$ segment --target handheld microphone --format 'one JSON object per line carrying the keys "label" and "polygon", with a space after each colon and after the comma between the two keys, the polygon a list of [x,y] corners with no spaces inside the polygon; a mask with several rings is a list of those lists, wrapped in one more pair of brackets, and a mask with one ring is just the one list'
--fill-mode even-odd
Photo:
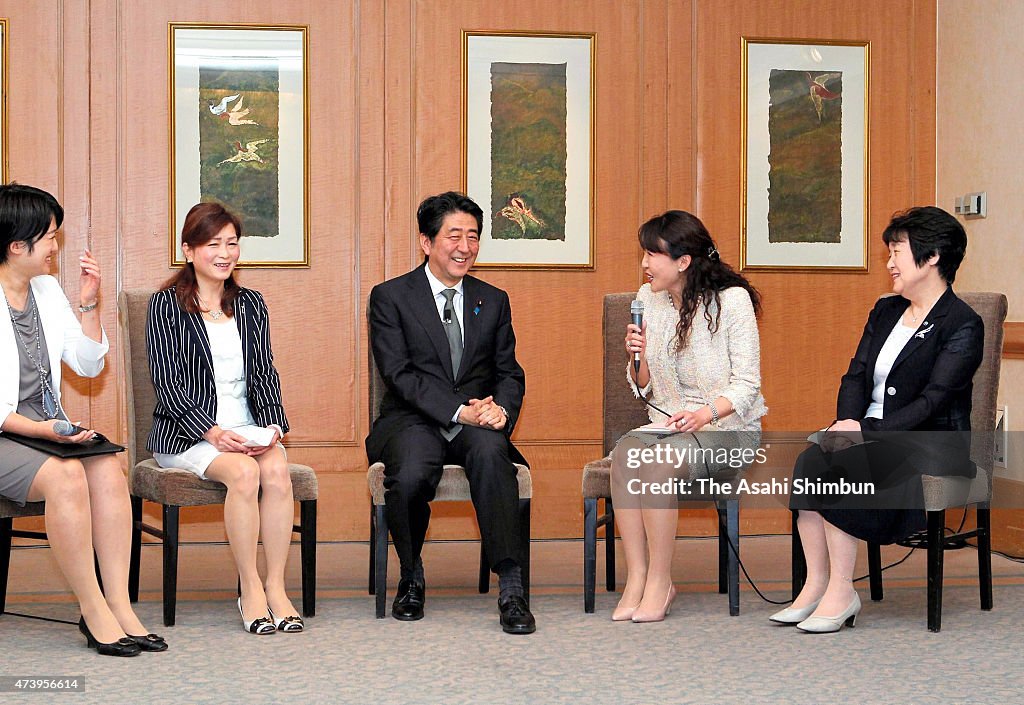
{"label": "handheld microphone", "polygon": [[[632,300],[630,307],[631,318],[633,324],[642,329],[644,306],[643,302],[636,300]],[[640,368],[640,352],[635,352],[633,361],[634,371],[638,375]]]}
{"label": "handheld microphone", "polygon": [[56,421],[53,427],[54,432],[58,435],[63,436],[71,436],[86,430],[66,420],[60,419]]}

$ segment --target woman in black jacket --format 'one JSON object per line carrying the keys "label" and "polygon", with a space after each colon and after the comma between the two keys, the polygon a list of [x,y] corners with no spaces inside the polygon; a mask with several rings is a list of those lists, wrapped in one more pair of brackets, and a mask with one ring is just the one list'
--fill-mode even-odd
{"label": "woman in black jacket", "polygon": [[817,633],[838,631],[845,624],[853,627],[862,604],[851,582],[859,539],[887,545],[926,528],[920,475],[925,474],[974,474],[969,458],[972,379],[982,359],[984,332],[982,319],[950,288],[968,245],[965,230],[955,218],[937,207],[920,207],[895,215],[882,235],[890,253],[887,265],[895,295],[880,299],[870,314],[856,352],[840,385],[835,423],[797,460],[794,483],[836,480],[871,482],[876,494],[857,497],[820,497],[792,494],[790,507],[799,510],[797,522],[808,570],[807,581],[792,606],[773,615],[771,620]]}

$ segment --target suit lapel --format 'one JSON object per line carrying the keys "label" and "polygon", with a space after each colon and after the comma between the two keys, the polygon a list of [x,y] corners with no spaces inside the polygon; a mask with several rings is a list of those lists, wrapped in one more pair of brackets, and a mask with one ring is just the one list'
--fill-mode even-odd
{"label": "suit lapel", "polygon": [[955,298],[951,288],[947,287],[946,292],[942,295],[922,322],[915,333],[899,353],[892,366],[891,370],[895,370],[901,363],[925,343],[925,339],[935,334],[935,327],[941,324]]}
{"label": "suit lapel", "polygon": [[479,282],[470,275],[463,278],[463,317],[462,321],[463,329],[464,348],[462,360],[460,366],[460,378],[468,370],[479,339],[479,332],[480,324],[479,315],[482,310]]}
{"label": "suit lapel", "polygon": [[450,378],[454,380],[454,375],[452,370],[450,346],[438,313],[426,274],[423,270],[426,265],[418,267],[408,279],[408,285],[411,289],[408,302],[414,314],[415,319],[420,323],[435,349],[441,364]]}
{"label": "suit lapel", "polygon": [[212,357],[208,333],[203,322],[201,313],[194,314],[181,310],[181,312],[185,320],[184,325],[187,334],[192,340],[196,347],[200,352],[201,361],[212,379],[214,375]]}
{"label": "suit lapel", "polygon": [[[892,306],[880,317],[876,326],[876,330],[871,342],[871,347],[869,351],[868,362],[869,378],[873,371],[876,362],[881,349],[895,326],[905,310],[907,306]],[[908,306],[910,301],[903,300]]]}
{"label": "suit lapel", "polygon": [[240,296],[236,298],[234,318],[242,344],[243,356],[243,362],[248,378],[252,356],[252,337],[250,334],[250,328],[251,322],[247,315],[246,301]]}

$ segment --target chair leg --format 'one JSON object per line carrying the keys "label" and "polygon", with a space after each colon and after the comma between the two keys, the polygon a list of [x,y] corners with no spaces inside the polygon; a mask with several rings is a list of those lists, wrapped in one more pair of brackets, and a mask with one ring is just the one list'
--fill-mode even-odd
{"label": "chair leg", "polygon": [[4,614],[6,601],[6,593],[9,573],[13,519],[9,517],[5,518],[0,518],[0,614]]}
{"label": "chair leg", "polygon": [[317,500],[300,501],[300,554],[302,589],[303,612],[305,617],[315,617],[317,548]]}
{"label": "chair leg", "polygon": [[137,603],[139,596],[140,568],[141,557],[142,531],[141,527],[143,504],[142,498],[131,495],[132,528],[128,585],[130,602]]}
{"label": "chair leg", "polygon": [[873,542],[868,542],[867,548],[867,552],[869,571],[870,594],[872,601],[879,601],[883,600],[882,566],[881,562],[880,545]]}
{"label": "chair leg", "polygon": [[370,528],[369,545],[368,587],[368,594],[373,595],[375,592],[375,557],[376,535],[376,527],[374,507],[371,500],[369,524]]}
{"label": "chair leg", "polygon": [[941,611],[943,572],[945,510],[928,511],[928,546],[927,590],[928,596],[927,616],[928,630],[934,632],[939,632],[941,628]]}
{"label": "chair leg", "polygon": [[373,551],[375,563],[374,571],[375,583],[374,593],[375,597],[375,614],[377,619],[385,618],[386,589],[388,550],[388,528],[384,505],[375,505],[373,509],[375,516],[375,541]]}
{"label": "chair leg", "polygon": [[521,573],[525,600],[529,603],[530,598],[531,558],[531,500],[528,498],[519,500],[520,538]]}
{"label": "chair leg", "polygon": [[806,562],[798,529],[798,510],[792,510],[791,539],[791,593],[792,599],[796,599],[803,587],[807,576]]}
{"label": "chair leg", "polygon": [[614,511],[613,502],[611,497],[604,498],[605,518],[605,551],[606,573],[606,591],[610,592],[614,592],[616,588],[615,569],[616,565],[615,554],[615,534]]}
{"label": "chair leg", "polygon": [[480,548],[478,586],[478,592],[481,594],[488,594],[490,586],[490,577],[489,562],[486,555],[486,551],[482,540],[481,539]]}
{"label": "chair leg", "polygon": [[740,546],[739,525],[739,499],[728,499],[726,503],[727,531],[731,546],[728,559],[729,599],[729,608],[730,616],[737,616],[739,612],[739,550]]}
{"label": "chair leg", "polygon": [[163,533],[163,602],[164,624],[169,627],[175,625],[177,571],[179,528],[179,507],[171,505],[162,505]]}
{"label": "chair leg", "polygon": [[715,501],[718,521],[718,575],[719,583],[718,590],[719,594],[724,594],[728,592],[728,571],[729,549],[728,544],[726,515],[727,509],[724,501]]}
{"label": "chair leg", "polygon": [[[990,507],[979,505],[976,510],[976,516],[978,531],[978,554],[980,601],[982,610],[991,610],[993,606],[992,577],[991,550],[991,524]],[[2,542],[0,542],[0,550],[2,550]]]}
{"label": "chair leg", "polygon": [[[584,590],[584,605],[585,613],[593,613],[595,609],[596,567],[597,498],[584,498],[584,532],[583,541],[584,555],[583,568]],[[606,531],[610,530],[606,524]]]}

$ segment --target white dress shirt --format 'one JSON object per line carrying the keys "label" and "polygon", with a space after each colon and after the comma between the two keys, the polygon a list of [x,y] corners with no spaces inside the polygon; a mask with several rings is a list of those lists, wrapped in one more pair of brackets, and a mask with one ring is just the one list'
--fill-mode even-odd
{"label": "white dress shirt", "polygon": [[443,311],[446,303],[446,299],[442,292],[447,289],[453,289],[457,292],[453,299],[453,306],[459,325],[461,335],[464,343],[465,339],[463,320],[464,299],[463,290],[463,282],[461,278],[455,286],[447,286],[435,277],[428,266],[424,268],[435,302],[439,318],[444,321]]}
{"label": "white dress shirt", "polygon": [[[459,325],[460,332],[464,345],[465,339],[463,310],[464,306],[463,283],[461,279],[453,286],[448,286],[441,282],[431,271],[428,263],[424,270],[433,295],[439,318],[444,322],[443,312],[446,302],[446,298],[442,292],[447,289],[453,289],[457,292],[453,299],[453,306]],[[465,405],[460,405],[451,418],[452,423],[457,423],[460,415]]]}

